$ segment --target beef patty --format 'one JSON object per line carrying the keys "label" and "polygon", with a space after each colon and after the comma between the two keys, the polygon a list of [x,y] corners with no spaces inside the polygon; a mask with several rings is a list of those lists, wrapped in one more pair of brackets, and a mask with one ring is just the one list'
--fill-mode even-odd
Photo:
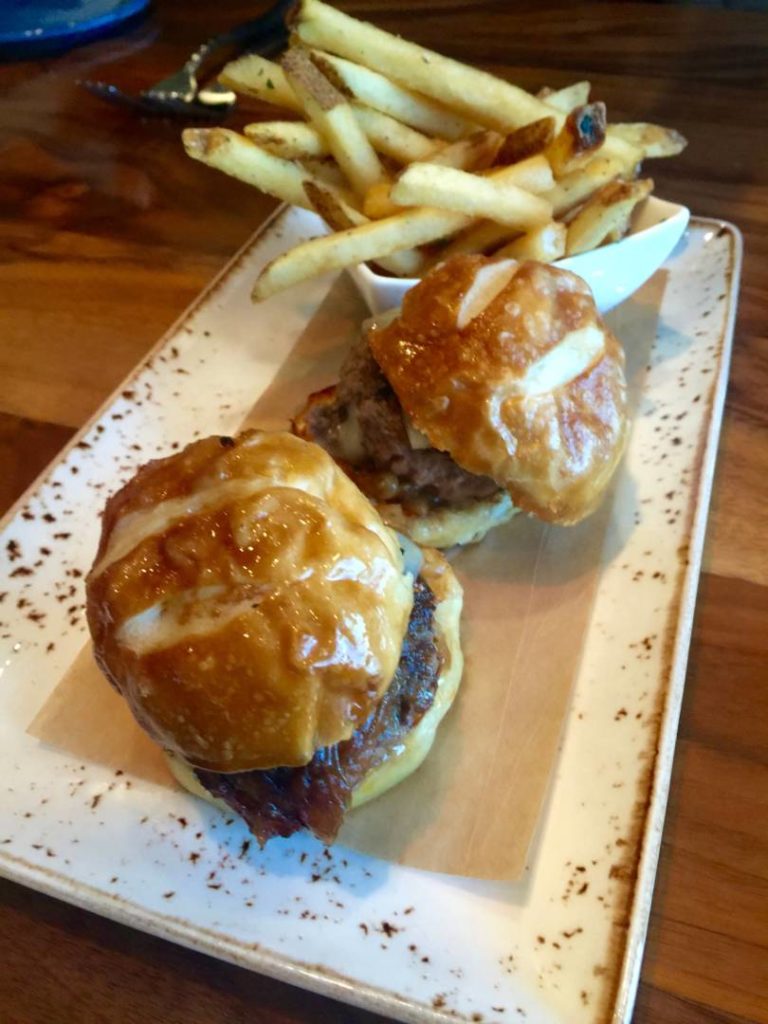
{"label": "beef patty", "polygon": [[244,819],[262,847],[273,836],[287,836],[306,828],[327,844],[333,841],[342,823],[354,789],[370,771],[379,766],[432,706],[442,663],[435,641],[434,624],[435,598],[429,587],[420,576],[414,584],[414,602],[398,666],[390,686],[371,715],[350,739],[319,750],[306,766],[295,768],[280,768],[228,774],[196,769],[195,775],[206,790],[226,803]]}
{"label": "beef patty", "polygon": [[[417,514],[442,505],[454,506],[491,497],[501,490],[491,478],[470,473],[456,464],[448,454],[431,447],[413,448],[409,440],[401,407],[395,393],[372,355],[367,339],[363,338],[349,353],[342,367],[338,386],[312,395],[302,417],[302,436],[319,444],[343,464],[365,492],[380,501],[396,501]],[[357,428],[351,443],[350,427],[353,423]]]}

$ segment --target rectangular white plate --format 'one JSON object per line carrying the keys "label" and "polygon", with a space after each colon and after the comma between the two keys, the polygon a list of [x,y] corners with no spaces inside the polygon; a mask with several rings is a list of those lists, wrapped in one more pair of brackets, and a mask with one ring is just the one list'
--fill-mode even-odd
{"label": "rectangular white plate", "polygon": [[482,883],[404,869],[302,837],[248,849],[247,830],[199,801],[47,749],[25,730],[84,642],[82,575],[93,558],[103,500],[137,465],[203,434],[234,432],[329,292],[330,281],[320,280],[253,309],[247,296],[262,263],[318,229],[311,214],[288,209],[262,229],[5,519],[0,550],[4,563],[0,608],[0,871],[14,880],[196,949],[404,1020],[580,1022],[628,1021],[640,966],[671,766],[728,365],[740,262],[740,236],[730,225],[695,219],[665,268],[608,319],[627,347],[630,375],[641,395],[627,458],[615,492],[596,602],[555,780],[529,871],[521,884]]}

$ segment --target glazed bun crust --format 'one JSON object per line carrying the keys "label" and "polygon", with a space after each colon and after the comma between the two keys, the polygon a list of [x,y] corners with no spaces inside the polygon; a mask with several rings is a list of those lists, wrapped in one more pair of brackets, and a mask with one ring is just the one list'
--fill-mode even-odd
{"label": "glazed bun crust", "polygon": [[438,266],[405,296],[400,316],[386,326],[370,328],[370,348],[408,415],[434,447],[448,452],[460,466],[477,474],[490,476],[509,493],[515,505],[548,521],[573,524],[597,506],[622,455],[627,429],[627,404],[623,349],[598,314],[588,285],[572,273],[547,265],[462,254]]}
{"label": "glazed bun crust", "polygon": [[[351,807],[355,808],[376,798],[403,781],[416,770],[427,757],[433,745],[439,725],[454,702],[462,677],[464,661],[460,640],[460,623],[463,601],[462,589],[449,563],[437,551],[425,549],[420,574],[432,591],[436,602],[434,616],[435,640],[440,656],[440,670],[433,703],[426,713],[390,752],[384,761],[368,772],[352,793]],[[231,808],[204,788],[188,764],[173,754],[168,754],[169,766],[178,783],[193,794],[230,813]]]}
{"label": "glazed bun crust", "polygon": [[412,579],[405,572],[397,541],[368,501],[323,450],[289,434],[251,431],[235,439],[217,437],[195,442],[177,455],[148,464],[107,503],[97,559],[87,581],[87,611],[97,662],[127,701],[138,721],[158,743],[193,766],[226,772],[306,764],[318,748],[345,740],[364,720],[395,674],[413,600]]}

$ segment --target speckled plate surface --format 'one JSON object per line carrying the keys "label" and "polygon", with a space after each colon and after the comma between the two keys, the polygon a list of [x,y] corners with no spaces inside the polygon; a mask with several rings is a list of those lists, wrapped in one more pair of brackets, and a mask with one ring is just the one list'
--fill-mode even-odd
{"label": "speckled plate surface", "polygon": [[740,261],[739,233],[727,224],[694,219],[672,257],[645,287],[608,317],[625,344],[637,407],[630,447],[613,497],[598,594],[556,776],[528,871],[520,884],[496,884],[422,873],[300,838],[275,842],[259,853],[242,825],[189,796],[46,749],[25,730],[84,642],[83,577],[96,546],[99,508],[107,494],[140,463],[201,434],[235,431],[321,303],[333,303],[327,279],[252,309],[247,293],[261,263],[317,229],[310,214],[288,209],[265,226],[7,517],[3,525],[0,624],[0,872],[17,881],[171,940],[404,1020],[595,1022],[629,1020],[640,964],[665,806],[727,373]]}

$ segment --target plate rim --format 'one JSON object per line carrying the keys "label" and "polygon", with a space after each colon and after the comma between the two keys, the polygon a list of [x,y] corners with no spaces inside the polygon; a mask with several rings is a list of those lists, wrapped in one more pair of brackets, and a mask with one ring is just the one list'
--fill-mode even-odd
{"label": "plate rim", "polygon": [[690,221],[724,230],[730,235],[732,247],[729,266],[728,313],[723,329],[723,344],[720,355],[720,367],[712,400],[711,412],[704,445],[689,540],[688,557],[681,589],[679,608],[675,626],[674,649],[664,700],[664,707],[656,739],[655,760],[648,791],[647,808],[643,819],[635,882],[628,910],[629,921],[615,994],[612,998],[612,1020],[617,1024],[630,1024],[639,982],[650,918],[677,742],[677,733],[685,690],[689,653],[716,465],[719,452],[719,440],[729,379],[739,295],[744,246],[742,231],[730,221],[692,215]]}

